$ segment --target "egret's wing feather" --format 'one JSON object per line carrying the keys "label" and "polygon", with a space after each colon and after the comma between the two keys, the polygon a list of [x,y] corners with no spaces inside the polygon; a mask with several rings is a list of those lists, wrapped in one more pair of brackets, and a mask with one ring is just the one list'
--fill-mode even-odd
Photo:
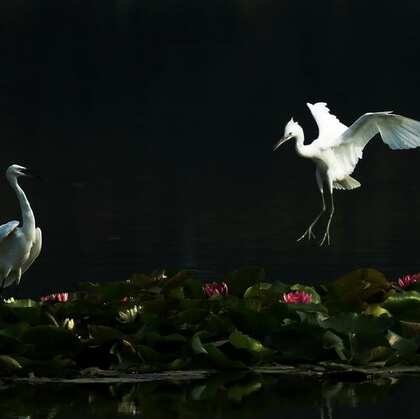
{"label": "egret's wing feather", "polygon": [[0,226],[0,241],[4,239],[8,236],[18,227],[19,223],[19,221],[13,220],[15,221],[11,221]]}
{"label": "egret's wing feather", "polygon": [[357,164],[358,160],[362,158],[363,150],[367,144],[376,134],[380,134],[384,142],[392,149],[406,149],[420,147],[420,122],[409,118],[387,112],[379,112],[377,113],[367,113],[359,118],[341,135],[335,141],[335,145],[331,147],[337,162],[336,173],[337,179],[351,174]]}
{"label": "egret's wing feather", "polygon": [[30,251],[30,253],[29,257],[22,267],[22,274],[28,269],[39,255],[41,251],[42,245],[42,233],[40,228],[36,228],[36,235],[35,240]]}
{"label": "egret's wing feather", "polygon": [[324,146],[331,146],[333,141],[345,131],[349,128],[340,122],[336,116],[330,113],[326,103],[322,102],[319,102],[314,104],[306,103],[317,124],[319,132],[318,138],[316,141],[317,144]]}

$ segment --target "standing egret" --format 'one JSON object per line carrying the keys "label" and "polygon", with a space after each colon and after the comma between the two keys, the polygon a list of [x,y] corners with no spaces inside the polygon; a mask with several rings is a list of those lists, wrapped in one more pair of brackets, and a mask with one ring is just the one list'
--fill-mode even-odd
{"label": "standing egret", "polygon": [[420,122],[415,120],[388,112],[367,113],[358,118],[350,127],[345,126],[335,116],[330,113],[326,103],[319,102],[314,104],[306,103],[317,124],[319,132],[318,138],[308,145],[304,145],[304,133],[302,127],[292,119],[286,125],[283,138],[274,146],[274,150],[290,139],[296,139],[296,151],[300,156],[313,160],[316,166],[316,178],[322,201],[322,209],[298,241],[302,240],[306,236],[310,239],[315,238],[312,229],[326,210],[323,188],[328,188],[331,199],[331,208],[325,232],[320,244],[330,243],[330,226],[334,211],[333,189],[351,190],[362,186],[358,181],[350,176],[354,170],[358,161],[362,156],[363,149],[376,134],[380,134],[384,142],[392,149],[408,149],[420,146]]}
{"label": "standing egret", "polygon": [[40,228],[36,228],[35,223],[35,218],[29,202],[24,192],[18,183],[18,177],[27,175],[25,167],[14,164],[9,167],[6,172],[6,176],[12,188],[15,190],[20,206],[22,218],[22,226],[18,227],[19,221],[11,221],[0,226],[0,293],[5,288],[13,284],[19,285],[22,274],[28,269],[40,253],[42,244],[42,236]]}

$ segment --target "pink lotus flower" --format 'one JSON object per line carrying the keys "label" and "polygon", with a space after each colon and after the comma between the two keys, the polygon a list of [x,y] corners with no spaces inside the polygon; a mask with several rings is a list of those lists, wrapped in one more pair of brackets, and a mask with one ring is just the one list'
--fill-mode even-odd
{"label": "pink lotus flower", "polygon": [[312,295],[303,291],[295,291],[287,293],[283,293],[282,298],[284,303],[289,304],[308,304],[312,303],[313,297]]}
{"label": "pink lotus flower", "polygon": [[418,274],[408,274],[398,279],[398,285],[403,289],[420,281],[420,273],[416,273]]}
{"label": "pink lotus flower", "polygon": [[46,296],[41,297],[40,300],[43,302],[51,301],[54,302],[67,302],[69,299],[69,294],[66,292],[62,293],[57,293]]}
{"label": "pink lotus flower", "polygon": [[228,294],[228,287],[226,283],[224,282],[220,283],[214,282],[210,283],[208,283],[204,284],[202,288],[204,293],[207,297],[211,297],[215,295],[220,295],[224,296]]}

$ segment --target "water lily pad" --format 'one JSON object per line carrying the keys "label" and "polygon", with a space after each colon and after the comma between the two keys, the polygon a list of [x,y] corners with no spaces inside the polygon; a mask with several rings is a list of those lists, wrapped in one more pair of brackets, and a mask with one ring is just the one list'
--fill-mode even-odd
{"label": "water lily pad", "polygon": [[47,357],[53,354],[67,354],[76,352],[80,347],[80,341],[69,331],[63,328],[58,328],[54,326],[47,326],[41,325],[29,328],[22,334],[22,340],[24,343],[34,345],[36,349],[37,354],[42,357]]}
{"label": "water lily pad", "polygon": [[238,296],[242,297],[248,288],[258,283],[264,282],[265,278],[265,272],[263,268],[257,267],[247,267],[234,271],[226,276],[225,281],[229,288],[229,293]]}
{"label": "water lily pad", "polygon": [[343,339],[334,333],[330,331],[326,331],[323,336],[323,344],[324,348],[329,349],[334,349],[340,359],[340,360],[344,361],[348,359],[345,353],[346,348]]}
{"label": "water lily pad", "polygon": [[334,312],[347,311],[362,311],[366,304],[375,303],[379,303],[385,300],[392,288],[392,285],[381,272],[374,269],[359,269],[349,273],[338,279],[323,286],[328,291],[323,301],[327,305],[328,309]]}
{"label": "water lily pad", "polygon": [[409,291],[402,293],[395,293],[387,298],[385,302],[381,305],[394,316],[400,320],[412,321],[416,322],[420,322],[420,293],[416,291]]}
{"label": "water lily pad", "polygon": [[253,353],[260,353],[265,349],[263,344],[259,341],[245,334],[244,334],[237,330],[236,330],[230,334],[229,339],[233,346],[239,349],[244,349]]}
{"label": "water lily pad", "polygon": [[108,341],[112,341],[121,338],[123,334],[120,330],[108,326],[96,325],[89,325],[89,332],[92,339],[90,343],[96,345],[100,345]]}
{"label": "water lily pad", "polygon": [[208,335],[208,333],[206,332],[198,332],[196,333],[195,333],[192,339],[191,345],[194,352],[194,353],[199,354],[208,354],[207,350],[204,347],[201,341],[201,340],[200,336],[204,335]]}
{"label": "water lily pad", "polygon": [[6,355],[0,355],[0,373],[6,375],[12,374],[18,371],[22,368],[21,364],[14,358],[10,356]]}
{"label": "water lily pad", "polygon": [[205,350],[207,351],[207,356],[209,360],[213,363],[213,365],[221,369],[231,369],[246,368],[245,364],[239,361],[230,359],[224,354],[222,350],[212,343],[208,343],[203,345]]}

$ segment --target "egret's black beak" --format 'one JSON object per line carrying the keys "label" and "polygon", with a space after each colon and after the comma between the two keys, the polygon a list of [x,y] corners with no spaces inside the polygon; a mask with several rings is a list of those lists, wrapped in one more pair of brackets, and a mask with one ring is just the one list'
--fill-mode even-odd
{"label": "egret's black beak", "polygon": [[277,144],[273,147],[273,151],[274,151],[283,144],[290,139],[293,138],[293,135],[287,135],[289,136],[282,137]]}
{"label": "egret's black beak", "polygon": [[28,168],[22,166],[20,167],[18,172],[20,176],[30,177],[31,175],[29,171],[28,172]]}

